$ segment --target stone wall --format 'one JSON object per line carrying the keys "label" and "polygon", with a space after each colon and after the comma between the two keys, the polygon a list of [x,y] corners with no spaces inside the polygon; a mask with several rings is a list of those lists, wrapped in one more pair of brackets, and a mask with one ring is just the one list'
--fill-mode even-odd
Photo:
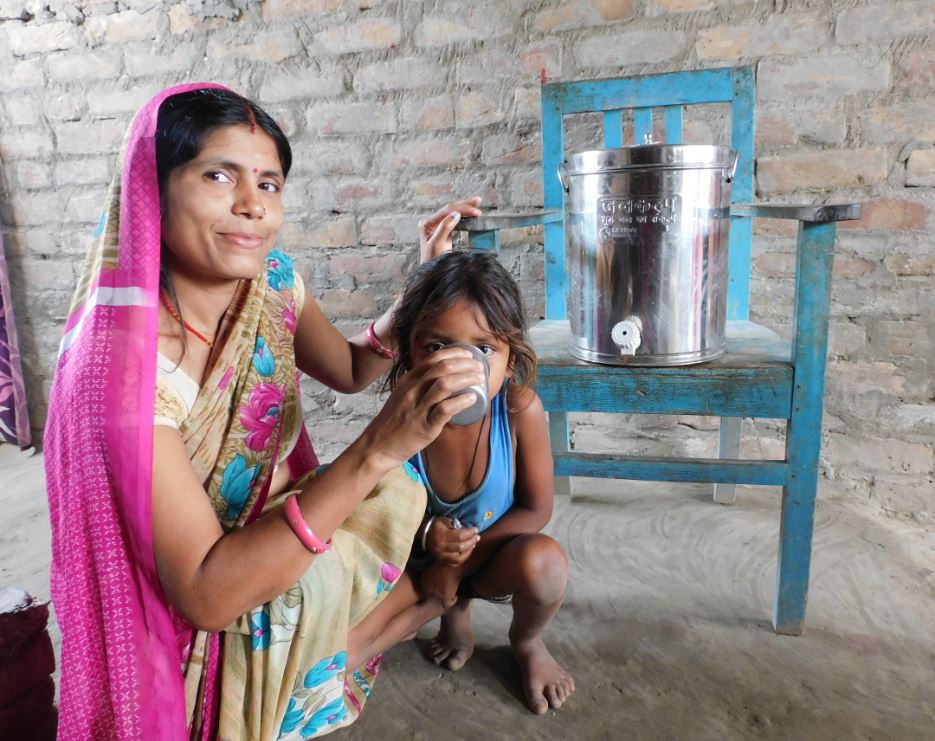
{"label": "stone wall", "polygon": [[[929,233],[935,199],[935,6],[930,1],[834,0],[433,0],[189,0],[172,4],[140,0],[0,0],[0,214],[14,289],[34,427],[41,429],[56,346],[81,260],[100,210],[121,137],[134,110],[154,92],[175,82],[217,79],[260,102],[281,122],[293,142],[297,162],[286,193],[289,216],[281,244],[295,255],[313,295],[341,328],[352,332],[388,305],[413,265],[417,216],[461,195],[482,194],[487,206],[509,209],[540,206],[539,83],[744,64],[756,65],[758,78],[757,198],[778,202],[857,200],[866,203],[865,218],[841,229],[835,266],[822,491],[921,518],[934,518],[933,449],[935,442],[935,290],[935,250]],[[576,419],[575,443],[579,448],[710,455],[716,450],[716,420],[678,417],[609,420],[584,414]],[[754,317],[787,333],[790,319],[794,233],[783,223],[758,223],[753,272]],[[375,392],[346,398],[308,382],[303,403],[326,458],[357,434],[381,402]],[[540,234],[529,230],[509,236],[502,258],[522,284],[531,317],[542,313]],[[748,427],[745,455],[782,456],[782,425],[763,421]],[[724,135],[717,114],[688,120],[687,140],[711,143]],[[593,145],[594,122],[582,121],[570,139],[583,147]]]}

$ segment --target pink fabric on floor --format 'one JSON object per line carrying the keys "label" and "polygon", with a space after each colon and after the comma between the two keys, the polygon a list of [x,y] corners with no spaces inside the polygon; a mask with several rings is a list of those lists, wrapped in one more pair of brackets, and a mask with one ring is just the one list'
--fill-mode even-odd
{"label": "pink fabric on floor", "polygon": [[156,575],[151,533],[151,488],[160,226],[154,135],[159,107],[166,97],[193,89],[220,87],[212,84],[190,84],[171,88],[153,97],[136,116],[123,149],[122,171],[111,187],[111,207],[102,217],[66,326],[52,388],[45,437],[45,459],[52,530],[51,594],[62,633],[59,739],[179,739],[188,737],[176,632]]}
{"label": "pink fabric on floor", "polygon": [[2,233],[0,233],[0,441],[16,444],[23,450],[31,446],[31,435],[30,422],[27,410],[25,389],[13,310],[13,299],[9,279]]}

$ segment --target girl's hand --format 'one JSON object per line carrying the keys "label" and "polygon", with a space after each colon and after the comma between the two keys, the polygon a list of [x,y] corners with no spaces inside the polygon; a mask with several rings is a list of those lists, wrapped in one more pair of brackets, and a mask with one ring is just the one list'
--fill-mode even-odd
{"label": "girl's hand", "polygon": [[420,220],[419,224],[420,244],[420,263],[424,263],[452,249],[452,233],[456,225],[462,217],[476,217],[482,214],[478,207],[482,197],[476,196],[471,198],[447,205],[430,216]]}
{"label": "girl's hand", "polygon": [[426,542],[429,554],[440,561],[451,566],[459,566],[467,560],[480,538],[476,527],[468,528],[454,528],[451,518],[437,517],[430,527]]}
{"label": "girl's hand", "polygon": [[483,366],[466,349],[451,347],[434,352],[404,374],[382,409],[368,426],[359,440],[366,446],[368,458],[385,471],[389,471],[426,447],[435,439],[452,416],[474,403],[475,394],[467,393],[450,398],[453,392],[484,382]]}
{"label": "girl's hand", "polygon": [[460,577],[457,571],[439,561],[434,561],[422,574],[420,583],[423,593],[427,596],[439,598],[445,608],[452,607],[457,601],[457,589],[460,581]]}

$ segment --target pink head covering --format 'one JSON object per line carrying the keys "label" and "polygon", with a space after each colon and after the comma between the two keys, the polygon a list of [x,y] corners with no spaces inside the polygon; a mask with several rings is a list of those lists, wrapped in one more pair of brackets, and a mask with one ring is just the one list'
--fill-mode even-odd
{"label": "pink head covering", "polygon": [[159,107],[168,96],[192,90],[221,87],[213,84],[186,84],[157,93],[135,116],[109,194],[108,208],[102,217],[67,319],[51,393],[45,440],[45,461],[52,533],[51,593],[62,635],[59,738],[179,739],[187,737],[180,657],[174,626],[155,569],[151,522],[151,482],[160,245],[160,208],[155,155],[155,133]]}

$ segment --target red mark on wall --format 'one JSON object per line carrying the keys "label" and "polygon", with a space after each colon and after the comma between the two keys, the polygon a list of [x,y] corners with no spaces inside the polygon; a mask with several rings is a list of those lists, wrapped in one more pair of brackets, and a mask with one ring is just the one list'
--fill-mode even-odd
{"label": "red mark on wall", "polygon": [[546,85],[548,81],[548,75],[545,67],[541,67],[539,71],[540,83],[542,85]]}

